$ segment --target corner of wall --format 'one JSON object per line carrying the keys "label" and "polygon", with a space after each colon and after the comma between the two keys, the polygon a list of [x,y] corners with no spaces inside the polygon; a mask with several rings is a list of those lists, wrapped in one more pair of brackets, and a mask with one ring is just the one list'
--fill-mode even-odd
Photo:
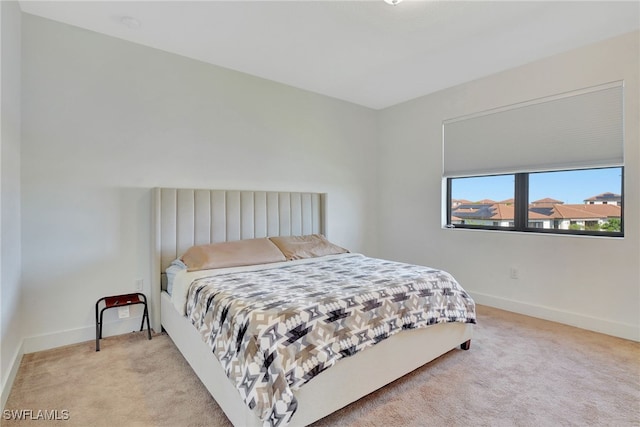
{"label": "corner of wall", "polygon": [[0,392],[0,410],[4,411],[9,396],[21,362],[24,354],[23,348],[24,346],[24,341],[22,341],[16,351],[9,366],[10,366],[8,375],[6,379],[2,385]]}
{"label": "corner of wall", "polygon": [[20,178],[21,135],[22,118],[21,114],[22,98],[21,78],[22,36],[22,13],[18,1],[0,1],[0,130],[0,187],[0,292],[1,296],[0,319],[0,340],[2,344],[0,355],[0,402],[3,409],[7,401],[23,355],[23,315],[20,308],[22,298],[21,275],[21,253]]}

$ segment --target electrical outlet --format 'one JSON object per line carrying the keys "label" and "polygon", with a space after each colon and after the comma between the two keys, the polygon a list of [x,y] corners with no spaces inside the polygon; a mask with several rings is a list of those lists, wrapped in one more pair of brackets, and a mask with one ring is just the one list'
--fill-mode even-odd
{"label": "electrical outlet", "polygon": [[129,306],[125,306],[123,307],[118,307],[118,316],[121,320],[123,318],[127,318],[131,315],[130,314]]}
{"label": "electrical outlet", "polygon": [[144,280],[142,279],[137,279],[135,282],[135,289],[138,291],[142,291],[144,283]]}
{"label": "electrical outlet", "polygon": [[511,279],[518,279],[519,277],[519,272],[517,268],[515,267],[511,267],[510,270],[510,275]]}

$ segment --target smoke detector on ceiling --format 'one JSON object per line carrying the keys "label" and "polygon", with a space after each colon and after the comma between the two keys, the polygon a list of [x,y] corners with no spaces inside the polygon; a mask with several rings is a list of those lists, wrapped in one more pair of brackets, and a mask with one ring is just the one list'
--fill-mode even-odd
{"label": "smoke detector on ceiling", "polygon": [[140,21],[133,17],[129,16],[123,16],[120,20],[123,25],[131,29],[136,29],[140,28],[141,24]]}

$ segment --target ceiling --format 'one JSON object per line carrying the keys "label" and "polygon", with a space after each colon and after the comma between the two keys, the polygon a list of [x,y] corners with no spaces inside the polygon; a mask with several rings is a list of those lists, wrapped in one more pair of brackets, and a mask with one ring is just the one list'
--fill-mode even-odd
{"label": "ceiling", "polygon": [[[242,1],[24,1],[20,3],[23,12],[47,18],[260,77],[376,109],[380,109],[548,56],[636,30],[640,28],[640,1],[613,2],[609,1],[405,1],[393,7],[380,0],[370,1]],[[133,17],[140,26],[126,26],[122,17]]]}

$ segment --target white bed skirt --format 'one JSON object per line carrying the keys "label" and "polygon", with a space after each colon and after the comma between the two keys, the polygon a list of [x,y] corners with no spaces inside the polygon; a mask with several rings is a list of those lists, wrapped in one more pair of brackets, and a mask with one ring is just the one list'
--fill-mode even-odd
{"label": "white bed skirt", "polygon": [[[290,426],[304,426],[320,419],[397,379],[471,339],[473,325],[460,323],[439,324],[423,329],[406,330],[392,336],[376,345],[347,358],[342,359],[294,393],[298,401],[298,408],[291,421]],[[212,352],[186,317],[181,315],[175,310],[167,293],[162,291],[161,302],[161,324],[202,382],[234,425],[246,427],[261,426],[262,422],[243,402],[237,390],[226,376],[220,364]]]}

